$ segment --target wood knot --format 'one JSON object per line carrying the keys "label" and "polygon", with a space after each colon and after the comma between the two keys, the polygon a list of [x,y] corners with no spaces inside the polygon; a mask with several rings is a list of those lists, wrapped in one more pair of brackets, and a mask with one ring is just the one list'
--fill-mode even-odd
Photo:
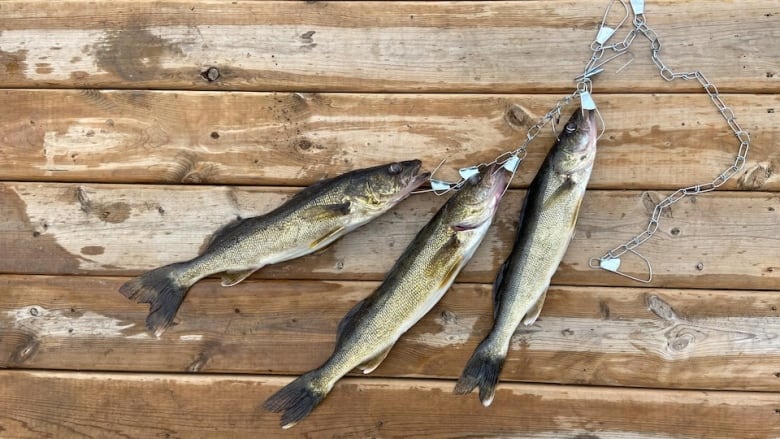
{"label": "wood knot", "polygon": [[25,336],[25,342],[19,346],[19,347],[12,355],[10,359],[10,366],[21,364],[25,362],[35,355],[35,354],[39,348],[39,343],[38,339],[31,335]]}
{"label": "wood knot", "polygon": [[218,68],[212,66],[210,67],[209,67],[201,73],[201,77],[209,82],[213,82],[218,80],[221,76],[219,71]]}
{"label": "wood knot", "polygon": [[210,354],[206,352],[201,352],[189,366],[188,365],[187,371],[193,373],[201,371],[206,364],[210,358]]}
{"label": "wood knot", "polygon": [[456,314],[448,310],[443,310],[441,313],[441,320],[443,324],[454,323],[456,323],[457,319],[457,318]]}
{"label": "wood knot", "polygon": [[[657,205],[663,200],[663,196],[655,192],[650,191],[646,191],[641,194],[641,201],[648,214],[651,215],[653,214]],[[672,207],[668,206],[662,211],[661,216],[667,218],[672,218],[673,214]]]}
{"label": "wood knot", "polygon": [[774,163],[757,163],[743,174],[738,181],[739,189],[754,190],[762,188],[773,174],[774,170]]}
{"label": "wood knot", "polygon": [[683,351],[690,345],[695,341],[695,336],[689,333],[685,333],[678,336],[669,341],[669,348],[674,351],[679,352]]}
{"label": "wood knot", "polygon": [[505,113],[505,121],[513,130],[524,131],[528,128],[529,122],[531,119],[529,112],[525,108],[518,104],[510,104]]}
{"label": "wood knot", "polygon": [[[697,340],[697,332],[695,329],[685,326],[679,326],[667,332],[666,336],[668,349],[672,352],[679,353],[690,350]],[[699,335],[703,335],[700,332]]]}
{"label": "wood knot", "polygon": [[678,320],[679,318],[676,313],[671,306],[657,295],[653,294],[646,295],[646,302],[648,309],[660,318],[669,321]]}

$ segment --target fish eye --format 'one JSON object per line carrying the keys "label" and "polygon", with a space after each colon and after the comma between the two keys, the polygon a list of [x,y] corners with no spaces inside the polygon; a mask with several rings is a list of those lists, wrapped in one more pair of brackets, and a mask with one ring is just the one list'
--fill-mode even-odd
{"label": "fish eye", "polygon": [[574,122],[570,122],[565,125],[565,130],[567,133],[571,133],[575,132],[577,127],[575,123]]}
{"label": "fish eye", "polygon": [[394,175],[399,174],[402,170],[402,165],[398,163],[394,163],[389,166],[388,171],[390,175]]}

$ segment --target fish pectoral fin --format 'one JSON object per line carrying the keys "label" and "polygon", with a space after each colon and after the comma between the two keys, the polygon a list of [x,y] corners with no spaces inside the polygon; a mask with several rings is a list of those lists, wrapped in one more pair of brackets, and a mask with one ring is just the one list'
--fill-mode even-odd
{"label": "fish pectoral fin", "polygon": [[234,271],[226,271],[221,274],[221,285],[224,287],[228,287],[233,286],[241,282],[251,275],[261,267],[259,267],[246,270]]}
{"label": "fish pectoral fin", "polygon": [[542,208],[545,208],[555,203],[559,198],[563,196],[574,188],[575,182],[572,176],[569,176],[543,203]]}
{"label": "fish pectoral fin", "polygon": [[533,305],[527,312],[523,319],[523,324],[527,326],[531,325],[536,321],[539,316],[541,312],[546,298],[547,291],[546,289]]}
{"label": "fish pectoral fin", "polygon": [[458,254],[458,250],[461,245],[461,242],[456,234],[452,234],[447,242],[436,252],[431,259],[434,264],[447,264],[447,270],[440,283],[439,288],[441,288],[451,283],[459,272],[463,261],[463,256]]}
{"label": "fish pectoral fin", "polygon": [[507,259],[500,267],[493,285],[492,295],[493,297],[493,307],[494,319],[498,316],[502,295],[501,285],[506,274],[508,267],[509,260]]}
{"label": "fish pectoral fin", "polygon": [[301,214],[306,220],[315,221],[346,216],[351,213],[351,203],[347,201],[343,203],[320,205],[310,207],[304,210]]}
{"label": "fish pectoral fin", "polygon": [[357,367],[362,371],[363,374],[369,374],[375,370],[383,361],[388,355],[392,348],[392,344],[391,346],[381,352],[376,356],[366,361]]}
{"label": "fish pectoral fin", "polygon": [[458,256],[448,269],[440,284],[439,288],[443,288],[448,286],[453,283],[455,278],[459,273],[463,260],[463,256]]}
{"label": "fish pectoral fin", "polygon": [[328,242],[329,240],[337,238],[345,230],[345,226],[339,226],[322,236],[316,239],[310,243],[310,248],[315,249],[320,248],[322,244]]}

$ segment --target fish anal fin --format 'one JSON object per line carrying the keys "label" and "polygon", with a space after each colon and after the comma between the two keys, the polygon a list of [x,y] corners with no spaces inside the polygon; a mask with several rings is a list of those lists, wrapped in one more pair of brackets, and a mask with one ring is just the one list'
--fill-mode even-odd
{"label": "fish anal fin", "polygon": [[233,286],[241,282],[250,276],[261,267],[257,267],[246,270],[232,271],[226,271],[221,274],[221,285],[224,287],[228,287]]}
{"label": "fish anal fin", "polygon": [[351,214],[351,203],[347,200],[346,202],[334,204],[318,205],[307,208],[300,214],[307,220],[313,221],[341,217]]}
{"label": "fish anal fin", "polygon": [[533,305],[527,312],[523,319],[523,324],[527,326],[532,325],[536,321],[539,316],[541,312],[546,298],[547,290],[545,290]]}
{"label": "fish anal fin", "polygon": [[310,248],[314,249],[318,249],[322,247],[324,243],[327,243],[342,233],[345,229],[345,227],[341,226],[334,229],[310,243]]}
{"label": "fish anal fin", "polygon": [[363,374],[369,374],[375,370],[383,361],[388,355],[393,345],[384,350],[374,357],[366,361],[358,366],[359,369],[361,369]]}

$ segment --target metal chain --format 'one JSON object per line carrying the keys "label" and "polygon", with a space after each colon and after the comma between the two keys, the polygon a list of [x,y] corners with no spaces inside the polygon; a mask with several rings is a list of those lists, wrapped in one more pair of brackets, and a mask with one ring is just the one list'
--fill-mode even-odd
{"label": "metal chain", "polygon": [[[602,268],[634,280],[647,283],[652,280],[652,267],[649,260],[634,250],[649,239],[657,232],[662,214],[667,208],[686,197],[711,191],[723,185],[741,170],[745,164],[750,144],[750,134],[741,128],[732,109],[725,104],[720,95],[716,86],[712,83],[699,71],[676,73],[663,63],[660,57],[661,42],[656,33],[646,24],[643,0],[630,0],[634,16],[632,21],[633,27],[621,41],[613,44],[606,44],[618,29],[626,22],[631,12],[625,0],[619,0],[626,10],[626,15],[616,27],[607,26],[606,22],[610,11],[616,0],[611,0],[606,10],[596,38],[591,44],[592,54],[582,74],[575,78],[576,90],[558,101],[555,106],[528,130],[525,141],[515,150],[503,153],[490,162],[460,169],[461,179],[456,183],[449,183],[431,178],[432,191],[438,195],[442,195],[450,191],[459,189],[467,180],[469,173],[473,173],[481,167],[496,164],[504,166],[514,159],[511,169],[513,177],[520,162],[525,158],[527,147],[539,134],[546,125],[553,121],[553,132],[555,128],[555,123],[561,116],[563,109],[579,96],[583,109],[587,104],[598,113],[590,95],[592,91],[591,78],[604,70],[603,66],[626,53],[630,54],[629,49],[637,36],[642,35],[650,42],[651,58],[663,79],[670,82],[676,79],[697,80],[725,120],[740,144],[734,163],[709,183],[680,188],[656,204],[646,229],[628,241],[612,249],[599,258],[592,259],[590,265],[595,268]],[[646,279],[640,279],[619,271],[619,257],[631,251],[647,264],[650,276]],[[608,52],[612,52],[611,56],[604,58]],[[599,262],[598,266],[593,264],[594,260]]]}
{"label": "metal chain", "polygon": [[[650,277],[647,282],[652,279],[652,269],[647,260],[636,252],[635,248],[641,245],[652,237],[658,230],[660,219],[665,209],[686,197],[712,191],[724,184],[744,167],[751,141],[749,133],[741,128],[732,109],[725,104],[720,95],[716,86],[712,83],[699,71],[677,73],[671,70],[660,58],[661,43],[656,33],[648,26],[643,12],[635,13],[633,21],[634,27],[623,41],[605,48],[620,52],[626,52],[636,36],[640,34],[646,38],[651,44],[651,59],[658,69],[661,77],[670,82],[676,79],[691,80],[697,80],[718,110],[739,142],[739,148],[734,163],[709,183],[680,188],[662,200],[655,206],[649,222],[646,228],[643,232],[626,242],[614,248],[601,257],[598,261],[615,260],[627,252],[632,252],[640,256],[647,263],[650,270]],[[609,270],[640,281],[645,282],[645,280],[635,278],[610,268]],[[591,61],[588,68],[593,69],[595,64]],[[605,264],[601,264],[601,268],[605,268]]]}
{"label": "metal chain", "polygon": [[[511,174],[509,181],[513,178],[519,165],[525,158],[527,154],[527,147],[541,132],[548,123],[552,122],[554,131],[555,122],[561,117],[563,109],[582,93],[580,87],[569,95],[565,96],[556,102],[555,106],[549,111],[532,126],[528,129],[525,140],[520,146],[513,150],[502,153],[493,160],[468,167],[459,169],[462,178],[453,184],[432,178],[430,180],[432,188],[431,191],[438,195],[442,195],[454,190],[458,190],[468,179],[469,172],[478,170],[480,168],[489,166],[493,164],[506,165]],[[590,80],[586,79],[580,82],[584,82],[586,88],[590,84]],[[428,190],[418,191],[419,192],[425,192]]]}

